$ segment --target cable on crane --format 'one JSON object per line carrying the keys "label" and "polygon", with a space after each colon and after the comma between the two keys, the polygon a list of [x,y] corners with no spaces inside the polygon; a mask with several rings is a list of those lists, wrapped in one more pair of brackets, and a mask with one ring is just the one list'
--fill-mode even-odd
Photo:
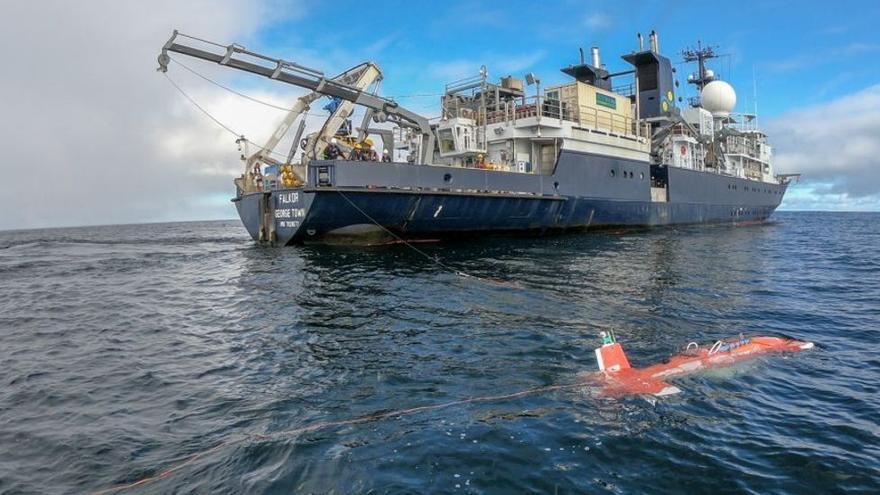
{"label": "cable on crane", "polygon": [[167,73],[163,73],[163,74],[172,86],[179,92],[192,104],[206,116],[219,126],[234,136],[238,139],[241,139],[255,146],[268,153],[286,160],[286,156],[271,150],[266,150],[260,145],[244,137],[244,135],[237,132],[214,116],[176,83]]}
{"label": "cable on crane", "polygon": [[[252,96],[234,89],[219,82],[197,71],[191,67],[169,56],[170,60],[196,76],[226,91],[253,102],[281,111],[290,112],[292,108],[280,106]],[[302,114],[315,117],[324,117],[323,115],[306,112],[304,111]]]}
{"label": "cable on crane", "polygon": [[433,97],[444,96],[444,93],[424,93],[422,94],[396,95],[383,95],[387,98],[408,98],[429,97]]}
{"label": "cable on crane", "polygon": [[193,98],[180,87],[167,73],[163,73],[163,74],[172,86],[180,92],[188,101],[219,126],[237,138],[241,138],[243,136],[235,131],[215,117],[203,107]]}
{"label": "cable on crane", "polygon": [[[174,58],[169,56],[170,60],[196,76],[218,87],[238,96],[253,102],[282,111],[290,111],[291,108],[281,106],[249,95],[234,89],[215,80],[199,72],[193,68]],[[443,93],[424,93],[420,94],[394,95],[383,95],[387,98],[407,98],[434,97],[443,96]],[[317,117],[322,117],[324,115],[302,112],[307,115]]]}

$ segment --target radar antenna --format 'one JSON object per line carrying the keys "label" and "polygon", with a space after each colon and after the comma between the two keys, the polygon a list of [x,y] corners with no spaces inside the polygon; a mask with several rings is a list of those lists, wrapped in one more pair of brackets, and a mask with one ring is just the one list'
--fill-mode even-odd
{"label": "radar antenna", "polygon": [[711,71],[707,72],[705,65],[705,61],[719,56],[715,51],[716,47],[710,46],[704,46],[698,40],[696,48],[685,48],[681,53],[685,62],[697,62],[699,67],[698,72],[688,77],[688,82],[696,85],[700,90],[707,84],[715,79],[714,75]]}

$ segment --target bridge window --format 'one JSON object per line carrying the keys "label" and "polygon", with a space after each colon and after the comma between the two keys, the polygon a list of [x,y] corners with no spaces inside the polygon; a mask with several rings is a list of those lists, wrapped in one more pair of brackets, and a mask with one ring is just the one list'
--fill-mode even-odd
{"label": "bridge window", "polygon": [[438,133],[439,135],[439,142],[441,153],[450,153],[455,151],[455,142],[452,130],[450,129],[440,129]]}

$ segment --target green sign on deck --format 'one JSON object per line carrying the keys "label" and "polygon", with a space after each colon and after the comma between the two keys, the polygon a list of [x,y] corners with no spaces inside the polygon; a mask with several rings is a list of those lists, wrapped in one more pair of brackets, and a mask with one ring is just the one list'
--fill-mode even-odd
{"label": "green sign on deck", "polygon": [[596,105],[602,106],[616,110],[616,99],[610,96],[598,93],[596,93]]}

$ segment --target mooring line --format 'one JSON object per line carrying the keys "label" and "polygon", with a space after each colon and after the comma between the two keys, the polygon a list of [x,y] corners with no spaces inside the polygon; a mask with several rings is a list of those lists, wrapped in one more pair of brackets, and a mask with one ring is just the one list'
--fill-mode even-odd
{"label": "mooring line", "polygon": [[302,427],[279,431],[269,434],[247,434],[240,437],[222,442],[208,449],[196,453],[152,476],[146,477],[131,483],[116,486],[93,492],[93,495],[104,495],[113,494],[144,486],[159,480],[167,478],[185,467],[210,454],[224,448],[249,440],[269,441],[296,436],[328,428],[360,424],[447,408],[452,406],[483,402],[496,402],[514,399],[535,394],[583,387],[587,386],[586,382],[572,383],[537,387],[507,394],[471,397],[438,404],[428,405],[383,412],[378,412],[345,420],[319,422]]}
{"label": "mooring line", "polygon": [[480,277],[454,268],[429,255],[416,247],[411,243],[386,227],[380,223],[358,206],[340,190],[336,188],[336,192],[368,220],[392,236],[399,242],[405,245],[417,253],[425,258],[455,275],[464,278],[471,278],[486,283],[503,286],[512,287],[518,287],[519,285],[511,282],[495,279]]}

